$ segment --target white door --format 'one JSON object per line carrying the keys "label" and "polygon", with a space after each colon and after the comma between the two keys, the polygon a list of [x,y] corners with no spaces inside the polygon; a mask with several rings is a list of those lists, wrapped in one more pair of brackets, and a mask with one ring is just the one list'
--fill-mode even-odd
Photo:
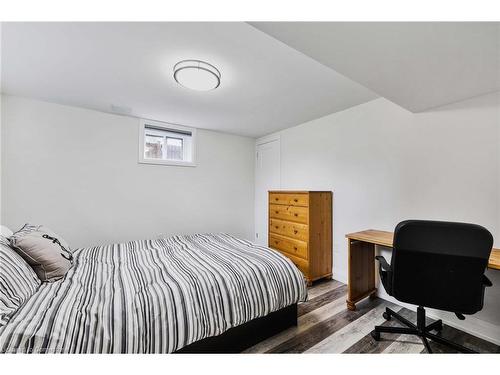
{"label": "white door", "polygon": [[281,184],[280,171],[280,139],[276,139],[256,145],[255,200],[255,242],[262,245],[268,246],[268,191],[271,190],[279,189]]}

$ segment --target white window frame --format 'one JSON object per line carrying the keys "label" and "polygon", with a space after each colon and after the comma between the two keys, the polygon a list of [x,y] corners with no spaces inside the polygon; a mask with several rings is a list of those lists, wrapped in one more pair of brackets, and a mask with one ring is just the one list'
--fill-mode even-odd
{"label": "white window frame", "polygon": [[[151,164],[162,165],[177,166],[196,167],[196,128],[182,126],[180,125],[144,119],[140,119],[139,140],[139,163],[144,164]],[[145,129],[148,125],[156,128],[173,131],[187,132],[191,133],[191,161],[162,160],[158,159],[148,159],[144,157],[144,149]]]}

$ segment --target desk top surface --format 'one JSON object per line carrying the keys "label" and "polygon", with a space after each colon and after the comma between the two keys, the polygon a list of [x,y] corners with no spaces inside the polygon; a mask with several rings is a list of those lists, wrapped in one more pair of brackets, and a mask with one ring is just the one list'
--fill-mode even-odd
{"label": "desk top surface", "polygon": [[[353,240],[355,240],[372,243],[378,245],[389,247],[392,247],[393,243],[393,232],[369,229],[363,231],[347,234],[346,233],[346,238]],[[500,270],[500,249],[493,248],[489,260],[488,267],[494,269]]]}

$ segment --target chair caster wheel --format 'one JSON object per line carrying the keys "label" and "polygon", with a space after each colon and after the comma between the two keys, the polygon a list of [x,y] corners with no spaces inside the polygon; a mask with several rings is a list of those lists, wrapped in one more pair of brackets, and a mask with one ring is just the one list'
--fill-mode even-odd
{"label": "chair caster wheel", "polygon": [[384,319],[388,321],[391,320],[391,316],[386,312],[384,312],[383,315]]}
{"label": "chair caster wheel", "polygon": [[371,334],[372,338],[376,341],[380,341],[380,333],[376,331],[372,331]]}

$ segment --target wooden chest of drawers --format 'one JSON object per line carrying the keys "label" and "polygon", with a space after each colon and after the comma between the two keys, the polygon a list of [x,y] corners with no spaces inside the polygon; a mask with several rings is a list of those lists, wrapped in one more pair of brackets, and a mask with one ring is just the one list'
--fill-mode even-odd
{"label": "wooden chest of drawers", "polygon": [[324,191],[269,191],[269,221],[268,246],[280,252],[292,260],[305,276],[309,285],[316,280],[332,276],[332,192]]}

